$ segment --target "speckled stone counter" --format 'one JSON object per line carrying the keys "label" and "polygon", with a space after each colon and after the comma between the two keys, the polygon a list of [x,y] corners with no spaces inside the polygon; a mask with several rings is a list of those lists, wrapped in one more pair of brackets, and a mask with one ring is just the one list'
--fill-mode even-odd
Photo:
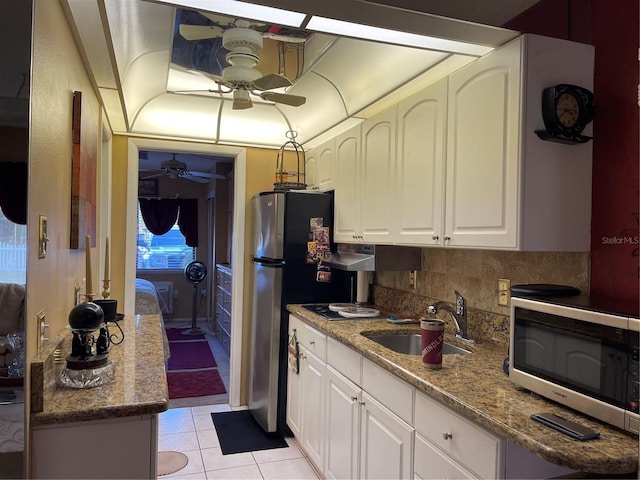
{"label": "speckled stone counter", "polygon": [[[372,361],[413,385],[418,390],[441,402],[456,412],[499,436],[513,441],[550,462],[580,471],[603,474],[631,473],[637,470],[639,445],[637,436],[630,435],[572,411],[516,386],[502,371],[502,363],[507,354],[506,348],[499,344],[487,342],[467,345],[447,334],[444,341],[471,350],[472,354],[443,356],[442,370],[431,370],[424,366],[419,355],[407,355],[396,353],[366,338],[366,334],[386,332],[420,332],[417,325],[400,325],[387,322],[383,318],[329,321],[297,305],[288,305],[287,309],[299,318],[320,331],[350,347]],[[552,412],[592,428],[600,433],[600,439],[580,442],[531,420],[529,415],[541,412]]]}
{"label": "speckled stone counter", "polygon": [[[64,366],[64,360],[69,352],[71,336],[70,331],[60,343],[60,353],[42,360],[42,377],[41,411],[31,412],[31,426],[113,418],[158,413],[168,409],[168,391],[165,370],[165,360],[163,344],[163,324],[160,315],[134,315],[123,318],[119,323],[125,333],[124,343],[110,346],[109,357],[115,367],[115,378],[107,384],[89,389],[76,389],[58,385],[55,380]],[[117,327],[109,324],[110,332],[120,337]]]}

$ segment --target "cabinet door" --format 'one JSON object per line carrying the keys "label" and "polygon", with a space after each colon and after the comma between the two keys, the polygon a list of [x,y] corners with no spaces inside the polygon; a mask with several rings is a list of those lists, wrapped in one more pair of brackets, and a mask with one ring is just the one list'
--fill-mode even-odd
{"label": "cabinet door", "polygon": [[319,189],[318,172],[318,150],[314,148],[305,153],[305,182],[308,190],[315,190]]}
{"label": "cabinet door", "polygon": [[325,363],[306,349],[301,349],[300,369],[301,389],[300,399],[301,403],[301,429],[302,445],[308,456],[319,469],[323,469],[325,420],[322,414],[324,406],[324,381]]}
{"label": "cabinet door", "polygon": [[361,241],[360,228],[360,180],[361,144],[361,126],[359,125],[336,137],[335,144],[335,176],[334,181],[335,191],[334,224],[334,241],[340,243],[352,243]]}
{"label": "cabinet door", "polygon": [[414,471],[414,479],[474,479],[475,477],[464,469],[452,459],[431,444],[420,435],[416,433],[415,438]]}
{"label": "cabinet door", "polygon": [[450,75],[448,101],[448,130],[447,135],[445,244],[453,246],[516,248],[518,239],[518,186],[520,153],[521,109],[521,41],[516,41],[475,61]]}
{"label": "cabinet door", "polygon": [[362,396],[361,389],[330,366],[327,366],[326,375],[326,435],[325,466],[324,473],[326,478],[333,479],[354,479],[359,478],[358,470],[359,462],[360,414],[360,404]]}
{"label": "cabinet door", "polygon": [[393,107],[365,121],[362,130],[362,162],[360,173],[362,180],[361,184],[360,225],[362,233],[362,238],[365,243],[380,244],[388,244],[393,243],[392,233],[396,227],[397,204],[392,199],[396,198],[395,185],[396,147],[396,120],[397,108]]}
{"label": "cabinet door", "polygon": [[447,80],[443,79],[398,104],[398,148],[396,189],[398,225],[395,243],[407,245],[442,245],[443,240],[444,180],[444,151],[446,124]]}
{"label": "cabinet door", "polygon": [[413,428],[376,401],[370,396],[363,392],[363,398],[360,459],[360,478],[367,479],[371,478],[386,479],[407,479],[412,478],[413,448]]}
{"label": "cabinet door", "polygon": [[301,438],[301,404],[302,380],[300,372],[296,374],[293,370],[289,368],[287,373],[288,377],[287,392],[286,422],[295,437]]}
{"label": "cabinet door", "polygon": [[335,139],[332,139],[317,148],[317,178],[319,190],[326,191],[334,188],[334,167],[335,145]]}

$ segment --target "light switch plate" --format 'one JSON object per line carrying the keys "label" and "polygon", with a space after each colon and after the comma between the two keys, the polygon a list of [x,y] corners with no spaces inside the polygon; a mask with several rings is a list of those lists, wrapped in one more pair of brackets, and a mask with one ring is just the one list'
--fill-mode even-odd
{"label": "light switch plate", "polygon": [[41,259],[46,257],[47,245],[48,240],[47,233],[47,217],[43,215],[39,215],[39,223],[38,246],[38,258]]}

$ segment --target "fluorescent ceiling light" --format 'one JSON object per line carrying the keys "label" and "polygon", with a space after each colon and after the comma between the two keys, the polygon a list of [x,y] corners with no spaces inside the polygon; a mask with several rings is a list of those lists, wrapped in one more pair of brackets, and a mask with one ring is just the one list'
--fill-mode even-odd
{"label": "fluorescent ceiling light", "polygon": [[160,1],[163,3],[199,10],[218,13],[230,16],[262,21],[274,24],[295,27],[300,27],[307,15],[303,13],[295,12],[272,7],[253,4],[235,0],[182,0]]}
{"label": "fluorescent ceiling light", "polygon": [[310,30],[355,38],[379,41],[392,44],[422,48],[470,55],[481,56],[493,50],[493,47],[433,37],[383,28],[359,24],[317,16],[313,16],[305,28]]}

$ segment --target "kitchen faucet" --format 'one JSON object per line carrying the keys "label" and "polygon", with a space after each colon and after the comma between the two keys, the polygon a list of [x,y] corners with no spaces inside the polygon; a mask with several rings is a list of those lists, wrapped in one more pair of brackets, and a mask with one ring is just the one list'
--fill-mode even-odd
{"label": "kitchen faucet", "polygon": [[475,341],[469,338],[467,330],[468,326],[467,320],[466,305],[465,299],[458,291],[454,290],[453,292],[456,296],[456,306],[455,310],[446,302],[442,301],[434,303],[428,307],[428,313],[434,315],[440,310],[447,311],[451,316],[455,325],[456,331],[456,337],[473,344]]}

